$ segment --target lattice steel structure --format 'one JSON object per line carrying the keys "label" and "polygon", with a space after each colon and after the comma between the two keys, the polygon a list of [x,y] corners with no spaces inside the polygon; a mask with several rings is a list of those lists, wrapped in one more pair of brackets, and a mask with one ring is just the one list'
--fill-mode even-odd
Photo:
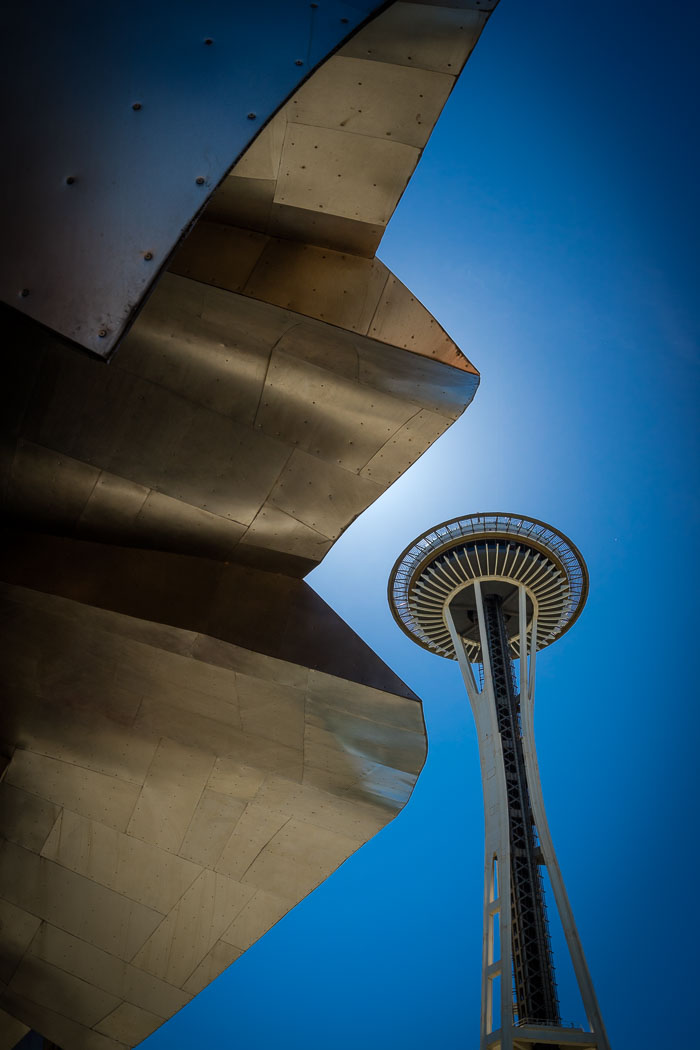
{"label": "lattice steel structure", "polygon": [[[518,1050],[576,1046],[590,1050],[609,1050],[608,1040],[547,825],[535,752],[533,722],[536,653],[566,632],[582,610],[588,592],[588,574],[580,551],[564,536],[541,521],[508,514],[486,513],[448,521],[418,538],[400,555],[389,580],[389,599],[393,614],[403,631],[422,647],[459,662],[478,731],[485,809],[485,870],[481,1050]],[[560,1015],[542,875],[546,867],[589,1024],[589,1031],[563,1025]]]}

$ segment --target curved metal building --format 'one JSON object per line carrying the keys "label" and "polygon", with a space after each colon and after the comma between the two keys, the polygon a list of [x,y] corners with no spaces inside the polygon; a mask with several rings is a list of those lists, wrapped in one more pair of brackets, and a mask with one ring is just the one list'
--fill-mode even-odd
{"label": "curved metal building", "polygon": [[460,415],[475,393],[479,374],[438,323],[374,255],[383,232],[494,3],[268,2],[245,14],[229,5],[74,5],[69,18],[26,7],[14,14],[13,166],[5,166],[6,249],[2,272],[3,380],[3,669],[0,909],[0,1047],[13,1047],[30,1027],[65,1050],[119,1050],[139,1042],[177,1011],[403,807],[423,764],[426,742],[419,700],[302,580],[344,530]]}

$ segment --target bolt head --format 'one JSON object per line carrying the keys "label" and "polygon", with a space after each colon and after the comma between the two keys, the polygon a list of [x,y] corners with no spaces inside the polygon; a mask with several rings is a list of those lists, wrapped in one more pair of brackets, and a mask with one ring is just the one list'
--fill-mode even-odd
{"label": "bolt head", "polygon": [[198,176],[195,181],[197,185],[202,186],[200,185],[204,185],[206,179],[202,176]]}

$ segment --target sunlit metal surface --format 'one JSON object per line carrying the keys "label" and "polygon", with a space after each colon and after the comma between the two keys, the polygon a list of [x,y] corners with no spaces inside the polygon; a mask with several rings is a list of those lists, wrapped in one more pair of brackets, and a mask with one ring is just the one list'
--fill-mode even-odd
{"label": "sunlit metal surface", "polygon": [[207,4],[123,3],[15,6],[5,15],[5,71],[13,90],[5,92],[4,147],[11,162],[2,166],[3,261],[0,273],[0,293],[6,302],[101,356],[107,356],[120,338],[176,244],[227,171],[279,105],[311,70],[381,4],[371,0],[325,0],[319,5],[303,0],[276,0],[244,5],[213,1]]}
{"label": "sunlit metal surface", "polygon": [[2,661],[10,696],[0,715],[3,739],[17,743],[0,787],[4,841],[0,849],[0,914],[3,930],[3,1008],[67,1050],[77,1047],[113,1050],[138,1043],[186,1003],[396,814],[406,801],[426,756],[421,706],[413,700],[207,637],[19,587],[2,587]]}
{"label": "sunlit metal surface", "polygon": [[122,544],[226,559],[255,557],[264,566],[269,551],[288,556],[290,569],[301,576],[319,561],[348,524],[382,493],[461,412],[476,388],[476,377],[470,372],[399,350],[288,311],[173,275],[166,275],[110,367],[47,341],[42,353],[16,339],[14,344],[34,366],[25,396],[16,395],[21,414],[5,497],[5,518],[24,527]]}
{"label": "sunlit metal surface", "polygon": [[[21,60],[47,53],[16,111],[20,126],[50,130],[29,142],[21,192],[9,191],[11,258],[1,327],[12,352],[3,357],[3,390],[8,396],[3,447],[3,508],[12,532],[0,563],[7,590],[3,638],[11,702],[3,707],[5,777],[0,790],[7,840],[0,862],[0,920],[4,937],[1,1009],[68,1050],[119,1050],[140,1041],[210,981],[405,804],[425,756],[425,733],[418,699],[301,579],[356,516],[410,466],[467,407],[480,381],[475,367],[413,294],[373,254],[442,107],[494,3],[389,4],[295,92],[302,76],[377,4],[320,4],[266,4],[247,13],[213,6],[189,12],[120,8],[115,32],[94,40],[116,13],[77,10],[15,36]],[[47,83],[72,122],[67,132],[42,97]],[[218,181],[285,97],[287,101],[203,206]],[[120,342],[108,365],[66,345],[50,327],[104,357]],[[266,52],[263,62],[250,37],[263,23]],[[201,208],[200,217],[167,266],[172,248]]]}

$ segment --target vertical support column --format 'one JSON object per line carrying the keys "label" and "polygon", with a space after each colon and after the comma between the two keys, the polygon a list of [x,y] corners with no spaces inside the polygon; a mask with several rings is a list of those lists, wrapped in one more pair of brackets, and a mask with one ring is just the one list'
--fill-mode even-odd
{"label": "vertical support column", "polygon": [[[486,635],[482,595],[478,581],[474,584],[482,650],[485,654],[483,691],[479,690],[461,638],[457,632],[448,604],[444,610],[444,618],[449,630],[472,708],[478,739],[484,803],[485,835],[482,965],[481,1022],[480,1050],[500,1045],[501,1050],[513,1050],[512,962],[511,925],[510,850],[508,829],[506,784],[502,748],[498,726]],[[494,991],[500,978],[499,1024],[494,1024]],[[500,959],[494,957],[494,922],[499,924]],[[500,1043],[492,1044],[492,1033],[500,1027]]]}
{"label": "vertical support column", "polygon": [[535,658],[537,643],[537,618],[533,616],[532,630],[529,648],[530,652],[530,665],[528,674],[527,659],[528,646],[526,616],[526,589],[520,584],[519,591],[519,626],[521,711],[523,750],[530,798],[534,819],[538,832],[542,856],[548,872],[556,905],[562,924],[583,1004],[591,1030],[596,1038],[598,1050],[610,1050],[610,1046],[570,904],[554,849],[545,811],[534,739]]}

